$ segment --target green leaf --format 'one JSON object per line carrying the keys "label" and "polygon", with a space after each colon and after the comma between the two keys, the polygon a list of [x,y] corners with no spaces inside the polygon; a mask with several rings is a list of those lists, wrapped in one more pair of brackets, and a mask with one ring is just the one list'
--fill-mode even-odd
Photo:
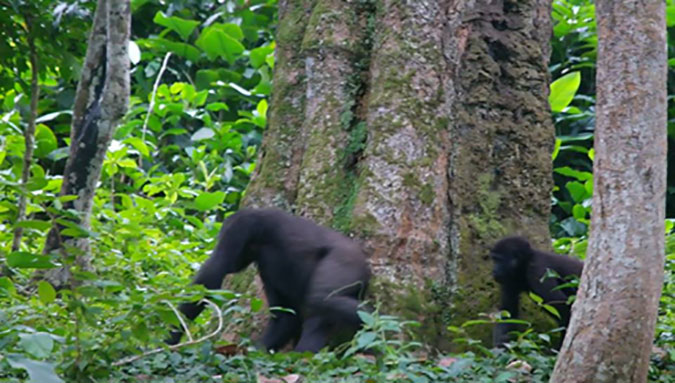
{"label": "green leaf", "polygon": [[666,8],[666,23],[667,27],[670,27],[675,26],[675,5],[671,4],[669,4]]}
{"label": "green leaf", "polygon": [[274,51],[274,48],[270,46],[266,46],[262,47],[255,48],[250,51],[250,60],[252,67],[256,68],[256,69],[265,64],[267,56]]}
{"label": "green leaf", "polygon": [[132,137],[125,139],[123,142],[130,145],[135,149],[142,155],[148,158],[150,154],[149,149],[145,142],[140,138],[136,137]]}
{"label": "green leaf", "polygon": [[543,303],[543,299],[539,296],[531,292],[528,293],[528,294],[530,298],[531,299],[536,303],[539,305],[540,305]]}
{"label": "green leaf", "polygon": [[584,185],[579,182],[573,181],[566,183],[566,188],[569,192],[573,200],[578,203],[582,202],[586,199],[587,195]]}
{"label": "green leaf", "polygon": [[35,229],[41,231],[46,231],[50,229],[52,225],[51,222],[47,221],[39,220],[26,220],[15,223],[14,227],[16,228],[20,227],[22,228],[26,228]]}
{"label": "green leaf", "polygon": [[589,197],[592,196],[593,192],[593,181],[592,179],[587,181],[584,184],[584,186]]}
{"label": "green leaf", "polygon": [[158,38],[154,38],[155,41],[159,47],[165,51],[169,51],[181,57],[183,57],[193,62],[199,61],[202,52],[193,45],[181,42],[176,42],[164,39]]}
{"label": "green leaf", "polygon": [[191,138],[192,141],[199,141],[209,139],[215,136],[215,134],[213,130],[209,128],[201,128],[192,135]]}
{"label": "green leaf", "polygon": [[137,164],[134,160],[129,158],[125,158],[117,162],[116,164],[124,168],[137,168]]}
{"label": "green leaf", "polygon": [[153,20],[155,23],[165,27],[179,34],[183,40],[187,40],[190,36],[194,29],[199,25],[199,21],[189,20],[183,19],[175,16],[167,17],[159,10],[155,15]]}
{"label": "green leaf", "polygon": [[370,313],[363,311],[358,310],[357,313],[360,318],[364,323],[367,326],[372,328],[375,323],[375,319]]}
{"label": "green leaf", "polygon": [[16,293],[16,289],[13,282],[12,281],[9,277],[0,277],[0,290],[5,290],[8,294],[13,295]]}
{"label": "green leaf", "polygon": [[552,155],[552,160],[554,160],[558,157],[557,156],[559,153],[562,141],[556,137],[554,149]]}
{"label": "green leaf", "polygon": [[36,145],[35,156],[38,158],[44,158],[50,153],[58,147],[57,141],[56,137],[52,131],[48,126],[41,124],[37,124],[35,134]]}
{"label": "green leaf", "polygon": [[17,252],[19,251],[8,254],[6,262],[10,267],[23,268],[34,268],[39,269],[50,268],[57,267],[51,262],[51,258],[48,256],[26,252]]}
{"label": "green leaf", "polygon": [[215,26],[211,26],[203,30],[200,36],[196,41],[196,45],[204,51],[211,60],[221,57],[231,63],[232,63],[244,52],[245,48],[240,42],[221,29]]}
{"label": "green leaf", "polygon": [[560,315],[557,309],[551,305],[545,304],[541,306],[543,307],[543,308],[557,318],[560,318]]}
{"label": "green leaf", "polygon": [[268,104],[266,100],[264,99],[262,99],[258,104],[256,108],[256,109],[258,113],[261,117],[266,117],[266,115],[268,108]]}
{"label": "green leaf", "polygon": [[479,319],[475,319],[477,320],[468,320],[462,323],[461,327],[468,327],[476,325],[489,324],[493,323],[489,320]]}
{"label": "green leaf", "polygon": [[569,167],[561,167],[553,169],[556,173],[570,177],[575,178],[580,181],[584,181],[592,179],[593,175],[589,172],[579,171],[573,169]]}
{"label": "green leaf", "polygon": [[582,220],[586,218],[586,208],[579,204],[575,204],[573,208],[573,214],[574,218],[578,220]]}
{"label": "green leaf", "polygon": [[197,71],[196,75],[195,82],[197,89],[207,89],[210,87],[211,83],[215,82],[220,79],[219,73],[215,70],[206,69],[202,69]]}
{"label": "green leaf", "polygon": [[206,110],[216,112],[221,110],[228,111],[229,107],[225,103],[221,102],[212,102],[214,103],[210,103],[206,106]]}
{"label": "green leaf", "polygon": [[40,281],[38,284],[38,294],[39,298],[42,302],[46,304],[50,303],[54,301],[56,297],[56,291],[50,283],[46,281]]}
{"label": "green leaf", "polygon": [[221,191],[216,192],[204,192],[199,195],[195,200],[195,205],[199,210],[203,211],[207,211],[223,203],[226,193]]}
{"label": "green leaf", "polygon": [[375,332],[367,331],[360,333],[360,334],[357,339],[357,347],[361,349],[363,349],[370,345],[377,339],[377,335]]}
{"label": "green leaf", "polygon": [[271,91],[271,77],[268,72],[268,68],[262,66],[258,71],[261,77],[260,81],[252,91],[253,93],[261,95],[269,95]]}
{"label": "green leaf", "polygon": [[35,357],[40,359],[45,358],[49,356],[53,348],[54,342],[50,335],[46,333],[35,333],[33,334],[19,334],[20,339],[19,344],[25,351]]}
{"label": "green leaf", "polygon": [[208,96],[208,92],[207,90],[203,90],[196,93],[193,98],[192,101],[195,106],[201,106],[205,104]]}
{"label": "green leaf", "polygon": [[27,371],[29,378],[28,383],[61,383],[65,382],[54,372],[54,365],[51,363],[37,361],[26,358],[23,356],[15,354],[11,354],[7,356],[7,360],[12,367],[18,369],[23,369]]}
{"label": "green leaf", "polygon": [[552,83],[550,87],[549,103],[553,112],[560,112],[570,104],[580,85],[581,75],[579,71],[575,71],[567,74],[559,78]]}
{"label": "green leaf", "polygon": [[238,25],[231,23],[226,23],[224,24],[214,24],[213,26],[220,29],[224,32],[226,33],[233,38],[239,41],[243,41],[244,35],[241,29]]}
{"label": "green leaf", "polygon": [[261,299],[257,298],[252,298],[250,302],[250,308],[252,312],[259,312],[263,305],[263,301]]}

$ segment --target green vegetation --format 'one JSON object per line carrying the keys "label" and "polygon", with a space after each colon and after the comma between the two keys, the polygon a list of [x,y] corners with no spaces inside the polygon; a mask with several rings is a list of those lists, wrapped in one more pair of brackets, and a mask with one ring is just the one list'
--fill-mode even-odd
{"label": "green vegetation", "polygon": [[[222,218],[236,210],[254,169],[266,117],[274,61],[276,0],[181,0],[177,1],[133,0],[132,93],[130,111],[116,133],[105,162],[93,210],[91,231],[71,227],[72,236],[91,236],[96,274],[74,269],[74,288],[56,291],[48,282],[30,283],[35,270],[72,263],[73,259],[41,255],[45,236],[55,216],[70,213],[62,211],[63,197],[58,197],[69,138],[71,108],[95,0],[0,0],[0,229],[0,256],[14,273],[0,277],[0,382],[249,382],[298,374],[309,382],[479,382],[546,381],[552,369],[551,336],[528,330],[505,351],[490,350],[465,335],[466,326],[488,326],[500,319],[481,317],[449,330],[447,338],[465,345],[472,351],[455,355],[438,355],[411,339],[415,324],[387,316],[362,314],[367,326],[348,344],[316,355],[266,354],[250,349],[250,322],[259,321],[262,301],[226,290],[209,297],[222,308],[226,339],[236,339],[237,345],[213,339],[174,351],[165,351],[117,366],[124,358],[162,345],[169,324],[179,324],[171,305],[204,296],[204,290],[184,284],[213,246]],[[556,187],[551,225],[556,251],[585,255],[592,189],[592,177],[596,41],[593,4],[587,0],[555,0],[553,14],[556,22],[551,71],[555,80],[551,97],[558,138],[554,155]],[[667,221],[667,262],[649,381],[672,382],[675,377],[675,221]],[[39,61],[40,92],[35,157],[27,190],[19,185],[29,102],[31,70],[27,56],[32,38]],[[351,137],[344,157],[359,155],[368,128],[356,115],[345,115],[345,127]],[[352,218],[347,213],[359,186],[357,175],[351,175],[340,195],[345,208],[336,212],[335,225],[348,232]],[[18,197],[27,194],[29,220],[23,221],[24,237],[20,251],[11,252]],[[501,229],[501,224],[490,219],[491,199],[487,194],[483,207],[488,217],[474,222],[486,230]],[[193,328],[202,335],[213,331],[215,321],[204,314]],[[668,26],[675,26],[675,3],[668,1]],[[300,44],[299,34],[289,30],[282,38]],[[428,184],[418,190],[424,202],[431,202]],[[668,217],[675,217],[675,198],[669,198]],[[669,140],[675,140],[675,126],[669,121]],[[170,51],[167,68],[162,72],[162,63]],[[155,81],[161,74],[161,84],[153,91]],[[352,113],[355,105],[347,105],[345,113]]]}

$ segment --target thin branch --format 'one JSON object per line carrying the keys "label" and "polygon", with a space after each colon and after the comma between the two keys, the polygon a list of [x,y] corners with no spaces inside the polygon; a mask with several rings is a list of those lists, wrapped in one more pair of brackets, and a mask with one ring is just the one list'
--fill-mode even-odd
{"label": "thin branch", "polygon": [[142,141],[145,142],[145,138],[147,130],[147,126],[155,104],[155,100],[157,91],[160,84],[161,79],[167,67],[168,61],[171,55],[171,52],[167,52],[163,60],[162,66],[159,71],[155,82],[152,89],[151,98],[146,115],[142,128]]}
{"label": "thin branch", "polygon": [[[218,335],[221,331],[223,327],[223,321],[222,312],[216,304],[207,299],[202,299],[202,302],[209,304],[215,312],[218,318],[218,326],[213,332],[195,340],[191,340],[168,347],[169,350],[175,350],[182,347],[195,344],[201,343]],[[118,366],[130,363],[148,356],[156,354],[166,350],[166,347],[161,347],[146,352],[142,354],[132,356],[124,358],[112,364],[114,366]],[[183,324],[182,319],[180,324]],[[180,314],[179,316],[178,315],[180,321]]]}
{"label": "thin branch", "polygon": [[178,310],[172,303],[168,301],[164,301],[173,311],[178,319],[183,329],[185,334],[187,335],[188,339],[189,342],[193,341],[193,339],[188,327],[183,318],[183,317]]}

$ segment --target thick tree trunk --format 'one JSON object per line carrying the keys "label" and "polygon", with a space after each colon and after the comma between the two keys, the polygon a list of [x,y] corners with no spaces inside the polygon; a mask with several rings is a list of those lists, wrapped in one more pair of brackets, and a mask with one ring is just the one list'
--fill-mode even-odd
{"label": "thick tree trunk", "polygon": [[665,11],[663,1],[624,1],[600,0],[596,3],[598,29],[597,114],[595,145],[593,210],[587,259],[570,325],[551,382],[587,382],[600,383],[645,382],[663,279],[664,261],[664,223],[666,176],[666,87],[667,65]]}
{"label": "thick tree trunk", "polygon": [[[129,0],[99,0],[97,6],[85,61],[75,97],[71,135],[70,153],[65,167],[61,195],[74,195],[78,198],[66,204],[65,208],[73,209],[79,213],[78,225],[89,229],[92,204],[103,161],[118,121],[123,117],[127,110],[130,87],[128,48],[130,32],[131,11]],[[65,241],[80,250],[82,254],[77,254],[77,264],[84,269],[89,268],[89,242],[87,238],[65,238],[60,235],[61,226],[57,225],[48,233],[45,252],[50,252],[64,248]],[[51,269],[45,277],[58,288],[68,282],[69,275],[68,268]]]}
{"label": "thick tree trunk", "polygon": [[550,153],[553,142],[553,130],[546,102],[548,88],[547,66],[550,1],[507,1],[496,7],[485,1],[377,1],[280,1],[280,20],[273,94],[259,168],[247,191],[246,206],[280,206],[357,237],[368,251],[375,276],[375,294],[384,304],[383,310],[424,321],[425,340],[437,343],[448,320],[464,319],[492,309],[494,286],[472,282],[489,280],[486,246],[503,233],[521,227],[541,243],[546,239],[551,187]]}
{"label": "thick tree trunk", "polygon": [[[499,2],[479,0],[465,16],[465,22],[456,34],[461,53],[457,75],[457,101],[453,106],[455,121],[452,137],[449,192],[452,208],[450,231],[452,240],[451,264],[460,293],[453,296],[453,318],[459,323],[474,318],[499,303],[498,290],[490,275],[491,266],[487,249],[503,235],[520,234],[530,238],[540,249],[550,247],[548,224],[550,213],[550,194],[552,190],[552,166],[551,155],[554,143],[554,130],[548,104],[549,84],[548,64],[550,49],[551,24],[550,20],[551,0],[516,0]],[[526,320],[550,322],[526,300],[523,315]],[[472,334],[489,342],[489,334],[481,329]]]}

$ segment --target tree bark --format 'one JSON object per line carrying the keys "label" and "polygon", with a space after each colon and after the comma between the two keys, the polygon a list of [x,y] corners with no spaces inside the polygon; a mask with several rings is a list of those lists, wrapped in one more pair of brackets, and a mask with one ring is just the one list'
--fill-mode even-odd
{"label": "tree bark", "polygon": [[[65,167],[61,195],[73,195],[78,197],[74,201],[63,204],[65,208],[72,209],[79,213],[77,223],[85,229],[89,228],[92,204],[103,161],[117,124],[127,111],[130,87],[128,47],[130,34],[131,10],[129,0],[99,0],[98,2],[81,77],[75,96],[71,134],[70,154]],[[83,269],[89,269],[89,242],[87,238],[65,238],[60,235],[61,225],[56,225],[49,231],[45,248],[46,253],[63,249],[66,242],[81,252],[76,255],[76,264]],[[67,283],[70,275],[68,267],[48,270],[46,277],[57,288]]]}
{"label": "tree bark", "polygon": [[[548,225],[550,214],[550,194],[553,188],[551,155],[555,139],[548,99],[550,77],[548,73],[551,29],[551,0],[493,2],[488,0],[478,0],[464,16],[464,22],[455,34],[460,54],[459,65],[455,70],[458,95],[453,107],[455,119],[452,135],[449,194],[451,202],[451,267],[455,285],[461,293],[453,294],[452,318],[454,323],[461,323],[497,307],[499,291],[491,276],[492,263],[488,257],[488,248],[504,235],[519,234],[526,236],[539,248],[550,248]],[[522,317],[527,320],[553,325],[537,307],[524,300]],[[475,328],[470,334],[490,344],[490,335],[485,329]]]}
{"label": "tree bark", "polygon": [[[358,239],[368,251],[375,276],[374,291],[385,311],[423,321],[424,340],[437,345],[449,337],[439,336],[447,324],[491,310],[496,301],[491,299],[497,286],[483,282],[490,279],[486,247],[502,233],[519,227],[530,228],[540,242],[548,238],[547,227],[552,181],[550,155],[553,144],[553,129],[547,105],[548,83],[547,67],[550,0],[507,1],[498,6],[486,1],[385,1],[281,0],[274,85],[260,161],[243,203],[249,206],[278,206],[333,227]],[[510,223],[493,231],[491,226],[501,219]],[[486,340],[490,329],[483,329]]]}
{"label": "tree bark", "polygon": [[649,360],[663,279],[664,261],[664,228],[666,173],[666,87],[667,65],[665,11],[663,1],[628,1],[597,0],[596,7],[598,29],[597,114],[595,146],[593,211],[587,259],[572,318],[551,382],[588,382],[599,383],[646,382]]}

